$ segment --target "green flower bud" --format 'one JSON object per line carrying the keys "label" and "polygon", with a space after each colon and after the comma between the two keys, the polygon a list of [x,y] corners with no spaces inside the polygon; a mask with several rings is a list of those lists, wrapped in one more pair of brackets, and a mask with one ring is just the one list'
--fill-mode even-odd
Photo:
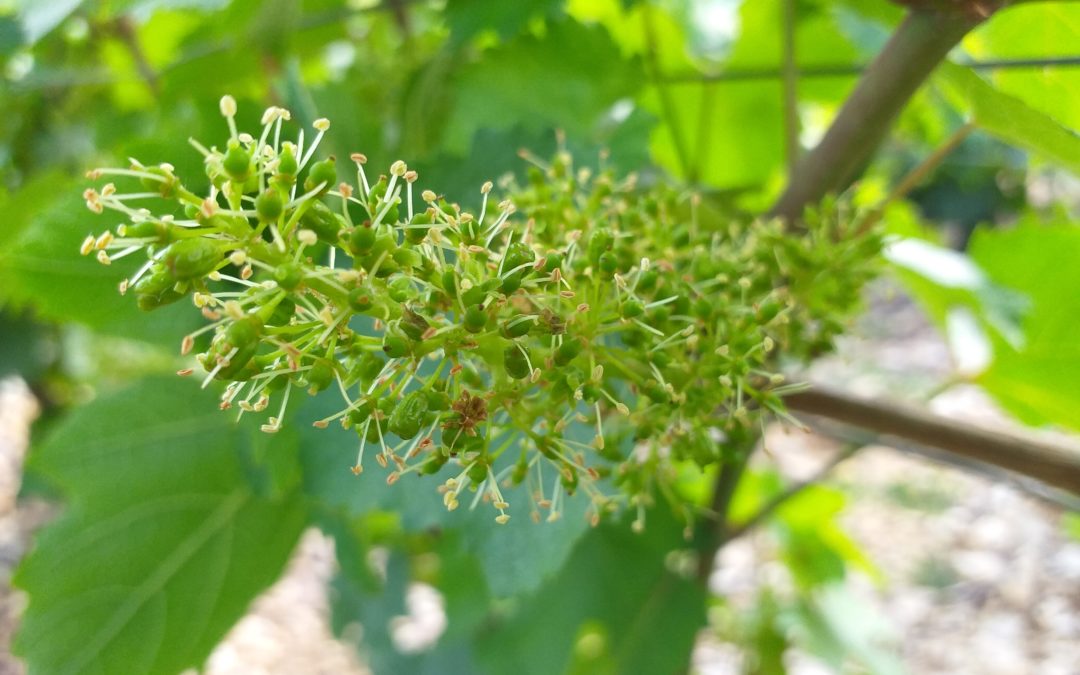
{"label": "green flower bud", "polygon": [[215,240],[199,237],[194,237],[177,241],[170,245],[163,258],[163,262],[175,279],[179,281],[187,281],[203,277],[216,268],[223,258],[222,252]]}
{"label": "green flower bud", "polygon": [[531,248],[525,242],[517,241],[508,245],[504,253],[502,267],[504,273],[508,272],[522,265],[535,262],[535,254]]}
{"label": "green flower bud", "polygon": [[299,286],[303,279],[303,271],[300,265],[296,263],[283,263],[274,269],[274,279],[280,288],[287,291],[293,291]]}
{"label": "green flower bud", "polygon": [[343,218],[321,202],[314,201],[300,219],[302,228],[313,230],[321,241],[332,245],[337,243],[344,224]]}
{"label": "green flower bud", "polygon": [[348,298],[348,302],[351,309],[358,313],[364,313],[371,309],[373,305],[371,290],[366,287],[358,287],[349,291]]}
{"label": "green flower bud", "polygon": [[251,155],[235,140],[230,140],[222,162],[222,166],[228,176],[234,181],[240,183],[244,183],[251,176],[253,168]]}
{"label": "green flower bud", "polygon": [[419,227],[417,226],[433,224],[434,220],[431,208],[422,213],[415,215],[408,228],[404,229],[406,240],[415,245],[423,242],[430,228],[425,227]]}
{"label": "green flower bud", "polygon": [[522,345],[515,344],[508,347],[504,350],[504,368],[509,376],[514,379],[523,379],[529,377],[531,372],[528,355],[528,349]]}
{"label": "green flower bud", "polygon": [[352,426],[359,432],[364,421],[365,423],[374,411],[375,407],[370,399],[364,399],[358,403],[357,407],[352,410],[348,413],[348,419]]}
{"label": "green flower bud", "polygon": [[406,395],[402,399],[395,407],[388,421],[389,430],[403,439],[411,439],[418,434],[422,426],[425,416],[428,411],[428,400],[426,394],[422,391],[414,391]]}
{"label": "green flower bud", "polygon": [[426,393],[429,410],[440,412],[450,409],[451,403],[448,395],[442,391],[427,390]]}
{"label": "green flower bud", "polygon": [[477,461],[471,465],[467,471],[467,475],[473,485],[479,486],[488,476],[488,465],[481,461]]}
{"label": "green flower bud", "polygon": [[368,224],[364,224],[358,226],[354,229],[350,238],[350,242],[354,254],[365,255],[370,253],[375,243],[376,237],[375,229]]}
{"label": "green flower bud", "polygon": [[252,360],[259,345],[263,324],[258,317],[250,315],[228,325],[228,327],[216,337],[209,353],[211,357],[203,366],[209,371],[220,365],[222,359],[227,362],[218,370],[217,379],[232,380]]}
{"label": "green flower bud", "polygon": [[276,188],[270,187],[257,196],[255,200],[255,207],[258,218],[261,222],[276,222],[283,212],[284,205],[280,191]]}
{"label": "green flower bud", "polygon": [[479,305],[471,305],[466,310],[464,316],[464,326],[467,331],[474,334],[483,331],[488,321],[488,313]]}
{"label": "green flower bud", "polygon": [[383,351],[391,358],[402,358],[408,356],[411,351],[409,340],[402,333],[392,332],[388,330],[384,336],[383,341]]}
{"label": "green flower bud", "polygon": [[392,260],[402,267],[407,268],[421,266],[423,259],[420,253],[410,248],[399,247],[394,249],[391,255]]}
{"label": "green flower bud", "polygon": [[387,285],[387,290],[391,299],[397,302],[402,303],[413,299],[418,295],[409,277],[405,276],[395,276]]}
{"label": "green flower bud", "polygon": [[618,259],[611,251],[606,251],[599,256],[598,265],[600,272],[609,277],[617,271],[618,267]]}
{"label": "green flower bud", "polygon": [[631,319],[640,316],[644,313],[644,306],[640,301],[634,298],[629,298],[623,302],[621,309],[621,316],[626,319]]}
{"label": "green flower bud", "polygon": [[555,364],[561,367],[568,364],[581,353],[583,349],[583,345],[581,341],[576,339],[565,339],[555,351],[553,359]]}
{"label": "green flower bud", "polygon": [[420,473],[427,475],[431,475],[437,473],[446,464],[449,459],[449,455],[438,453],[433,453],[421,466]]}
{"label": "green flower bud", "polygon": [[614,241],[611,231],[605,228],[600,228],[593,233],[589,240],[587,248],[587,254],[589,262],[595,267],[599,265],[601,255],[610,250]]}
{"label": "green flower bud", "polygon": [[329,360],[319,359],[307,373],[307,379],[310,389],[316,392],[324,390],[334,381],[334,375],[335,371],[332,364]]}
{"label": "green flower bud", "polygon": [[295,155],[294,145],[291,143],[284,143],[280,153],[277,168],[277,174],[288,184],[294,183],[299,169],[298,161]]}
{"label": "green flower bud", "polygon": [[333,188],[337,179],[335,158],[332,156],[324,160],[315,163],[311,166],[304,184],[305,193],[313,190],[321,184],[323,185],[318,194],[323,194]]}
{"label": "green flower bud", "polygon": [[500,332],[505,338],[512,339],[523,336],[528,334],[534,323],[533,317],[519,314],[504,322],[500,328]]}

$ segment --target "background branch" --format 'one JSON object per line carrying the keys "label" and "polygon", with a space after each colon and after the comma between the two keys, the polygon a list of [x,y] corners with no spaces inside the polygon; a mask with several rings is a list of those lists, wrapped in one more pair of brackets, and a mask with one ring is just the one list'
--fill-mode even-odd
{"label": "background branch", "polygon": [[919,11],[908,14],[848,98],[819,145],[801,158],[788,187],[768,214],[793,221],[800,217],[806,205],[820,201],[827,193],[842,190],[858,175],[882,141],[893,121],[919,87],[962,37],[981,21],[981,17],[960,11]]}
{"label": "background branch", "polygon": [[814,389],[786,397],[785,402],[791,412],[815,415],[869,430],[887,437],[894,437],[1015,472],[1075,494],[1080,494],[1080,443],[1063,440],[1053,440],[1030,433],[990,429],[961,421],[946,418],[916,407],[892,401],[886,402],[860,397],[828,387],[815,386]]}

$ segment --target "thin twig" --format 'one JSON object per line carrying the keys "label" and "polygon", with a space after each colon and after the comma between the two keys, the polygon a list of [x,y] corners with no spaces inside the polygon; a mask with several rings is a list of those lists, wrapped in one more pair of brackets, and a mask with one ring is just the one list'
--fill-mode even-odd
{"label": "thin twig", "polygon": [[888,195],[865,219],[859,226],[859,234],[864,233],[881,220],[887,206],[903,198],[942,163],[946,157],[954,151],[976,128],[973,123],[968,122],[960,127],[927,157],[904,176],[894,189]]}
{"label": "thin twig", "polygon": [[769,500],[754,514],[739,524],[729,527],[727,538],[728,542],[745,534],[765,521],[778,509],[790,500],[800,494],[806,489],[820,482],[829,475],[836,466],[853,456],[866,445],[853,443],[847,445],[832,457],[808,479],[793,483]]}

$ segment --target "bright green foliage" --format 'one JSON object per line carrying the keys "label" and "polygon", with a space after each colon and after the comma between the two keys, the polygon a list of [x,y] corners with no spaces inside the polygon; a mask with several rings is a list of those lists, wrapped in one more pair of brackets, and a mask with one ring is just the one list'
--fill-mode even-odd
{"label": "bright green foliage", "polygon": [[1029,303],[1022,321],[1022,339],[1014,345],[992,333],[994,358],[990,368],[979,377],[979,382],[1013,412],[1030,424],[1055,424],[1080,430],[1080,343],[1077,339],[1075,309],[1079,306],[1062,295],[1063,289],[1080,289],[1080,230],[1073,226],[1042,226],[1035,222],[1029,222],[1009,232],[979,232],[972,242],[971,256],[993,281],[1024,294]]}
{"label": "bright green foliage", "polygon": [[[459,469],[439,487],[447,509],[454,510],[467,487],[498,510],[497,523],[510,519],[500,483],[526,484],[533,519],[558,519],[564,498],[581,489],[590,500],[593,521],[626,504],[635,509],[642,528],[647,504],[674,487],[666,452],[704,467],[728,460],[712,435],[756,426],[763,410],[783,415],[781,396],[790,389],[776,368],[778,355],[801,360],[829,349],[870,273],[879,242],[846,213],[828,207],[808,214],[806,236],[788,237],[780,223],[732,221],[702,209],[699,197],[667,189],[637,190],[634,180],[574,167],[570,155],[560,151],[550,163],[534,159],[527,185],[505,184],[510,197],[489,209],[490,182],[483,186],[479,216],[424,190],[425,211],[415,210],[413,185],[418,176],[398,160],[386,175],[368,179],[363,155],[352,155],[359,183],[330,189],[332,160],[310,161],[329,121],[316,120],[317,139],[304,150],[299,169],[279,170],[279,155],[295,149],[279,139],[287,110],[269,108],[259,134],[240,134],[235,126],[236,103],[226,96],[220,106],[232,132],[227,153],[201,147],[213,191],[204,198],[189,191],[170,165],[94,170],[92,176],[139,180],[154,193],[124,193],[111,182],[85,195],[91,211],[118,210],[131,220],[116,231],[86,238],[82,250],[104,262],[143,250],[149,260],[122,285],[148,310],[190,295],[211,324],[183,338],[181,352],[192,350],[196,337],[214,328],[212,343],[198,357],[206,372],[204,386],[215,378],[228,382],[220,406],[254,414],[278,406],[261,429],[272,434],[281,428],[293,389],[316,393],[334,382],[343,407],[313,424],[353,426],[353,412],[377,402],[377,411],[354,420],[360,446],[353,471],[360,474],[368,447],[393,483],[410,472],[433,473],[449,462]],[[304,214],[318,211],[336,221],[328,266],[320,265],[319,234],[305,227]],[[136,208],[139,198],[158,195],[177,200],[186,218]],[[276,189],[288,202],[269,219],[258,199]],[[228,168],[231,153],[255,157],[253,172]],[[590,443],[574,440],[565,430],[580,422],[594,429]],[[623,441],[632,438],[648,445],[648,457],[628,456]],[[375,320],[375,335],[352,327],[360,316]],[[351,268],[334,267],[335,253],[352,256]],[[489,316],[483,327],[465,317],[478,309]],[[620,490],[615,495],[597,483],[608,476]],[[429,357],[437,366],[424,376],[417,370]],[[381,367],[367,367],[379,352],[387,358]],[[318,207],[324,193],[335,207]],[[429,411],[432,396],[445,403]]]}
{"label": "bright green foliage", "polygon": [[15,646],[35,672],[95,673],[100,672],[172,673],[200,665],[215,644],[246,609],[249,602],[278,576],[305,522],[305,506],[299,495],[295,448],[282,437],[271,442],[248,425],[237,427],[224,417],[207,413],[215,401],[181,380],[150,380],[123,392],[100,399],[69,416],[32,455],[32,469],[54,484],[68,500],[64,516],[40,535],[34,549],[21,566],[14,582],[32,596]]}
{"label": "bright green foliage", "polygon": [[997,91],[970,70],[951,64],[943,64],[940,71],[939,80],[952,100],[969,115],[974,124],[1005,141],[1033,151],[1067,168],[1076,174],[1080,174],[1080,136],[1075,132],[1067,129],[1043,113],[1031,108],[1015,97]]}

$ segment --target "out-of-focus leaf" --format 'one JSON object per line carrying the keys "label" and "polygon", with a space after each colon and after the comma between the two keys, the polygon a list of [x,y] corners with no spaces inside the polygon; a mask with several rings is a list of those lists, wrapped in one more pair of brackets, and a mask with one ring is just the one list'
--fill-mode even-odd
{"label": "out-of-focus leaf", "polygon": [[462,69],[456,81],[456,102],[447,124],[445,142],[448,150],[462,155],[469,148],[475,133],[482,129],[505,129],[519,122],[528,132],[560,127],[571,136],[588,136],[616,101],[632,95],[639,85],[639,77],[630,63],[624,60],[606,32],[600,27],[586,27],[570,19],[550,24],[544,36],[525,35],[484,52],[480,60]]}
{"label": "out-of-focus leaf", "polygon": [[485,30],[492,30],[502,38],[509,38],[517,33],[531,20],[538,18],[556,18],[562,11],[563,0],[518,0],[514,2],[490,2],[483,0],[449,0],[445,10],[446,20],[454,40],[464,41]]}
{"label": "out-of-focus leaf", "polygon": [[55,28],[62,22],[82,4],[83,0],[17,0],[17,15],[22,25],[22,30],[26,40],[30,44],[34,44]]}
{"label": "out-of-focus leaf", "polygon": [[55,332],[35,321],[29,315],[20,315],[0,310],[0,378],[14,374],[33,384],[57,358],[58,347]]}
{"label": "out-of-focus leaf", "polygon": [[44,317],[51,319],[77,321],[108,334],[172,345],[201,320],[197,312],[187,303],[182,302],[150,312],[139,311],[133,296],[120,296],[117,286],[121,279],[134,273],[142,263],[137,256],[129,256],[109,266],[100,265],[92,256],[80,256],[78,247],[88,234],[102,231],[115,223],[88,212],[78,194],[78,184],[64,181],[54,188],[62,195],[42,211],[13,243],[0,251],[0,284],[7,299],[31,306]]}
{"label": "out-of-focus leaf", "polygon": [[786,675],[787,671],[784,664],[783,657],[788,645],[788,639],[781,622],[781,607],[773,593],[768,589],[764,589],[759,595],[749,616],[748,656],[751,661],[750,672],[762,675]]}
{"label": "out-of-focus leaf", "polygon": [[665,563],[669,552],[680,547],[682,527],[659,509],[652,511],[645,533],[633,534],[626,523],[604,524],[590,531],[579,543],[558,576],[523,601],[507,619],[482,635],[478,647],[479,658],[490,672],[547,675],[558,673],[667,673],[683,671],[697,631],[704,624],[705,596],[698,584],[667,569]]}
{"label": "out-of-focus leaf", "polygon": [[1005,141],[1036,153],[1080,175],[1080,135],[1064,127],[1045,114],[1026,105],[1023,101],[997,90],[969,69],[949,63],[943,63],[939,69],[935,79],[955,106],[969,116],[972,122],[982,129]]}
{"label": "out-of-focus leaf", "polygon": [[[962,46],[977,59],[1031,59],[1076,56],[1076,45],[1080,43],[1080,5],[1067,2],[1040,2],[1036,3],[1016,3],[979,27],[965,38]],[[1038,109],[1070,129],[1080,129],[1080,70],[1074,67],[1049,65],[1041,68],[1000,68],[990,72],[989,79],[999,91],[1017,97],[1029,106]]]}
{"label": "out-of-focus leaf", "polygon": [[823,660],[837,672],[845,672],[854,663],[877,675],[900,675],[906,671],[891,644],[896,639],[880,618],[841,585],[830,585],[815,592],[812,596],[799,603],[790,619],[791,628],[800,646]]}
{"label": "out-of-focus leaf", "polygon": [[971,242],[971,256],[995,283],[1025,294],[1030,302],[1030,308],[1023,320],[1023,345],[1013,346],[1000,339],[994,341],[994,359],[990,368],[979,378],[979,382],[1004,405],[1029,424],[1054,424],[1080,429],[1080,323],[1080,265],[1080,229],[1072,225],[1043,226],[1029,221],[1009,231],[977,231]]}
{"label": "out-of-focus leaf", "polygon": [[[277,578],[306,521],[306,508],[296,487],[263,496],[248,479],[236,446],[250,442],[254,425],[235,426],[231,418],[218,412],[213,394],[200,392],[192,382],[174,379],[147,381],[78,409],[30,454],[30,468],[56,485],[68,498],[66,514],[39,534],[35,548],[17,571],[16,584],[31,596],[15,646],[35,672],[97,673],[108,672],[173,673],[199,665],[256,594]],[[291,456],[296,453],[295,440],[286,436],[254,443],[269,443],[267,453]]]}
{"label": "out-of-focus leaf", "polygon": [[842,531],[836,519],[845,502],[844,494],[836,490],[822,486],[813,486],[787,502],[778,510],[775,530],[781,543],[781,553],[797,582],[806,590],[842,580],[850,564],[875,577],[880,577],[880,573],[869,560],[855,542]]}

